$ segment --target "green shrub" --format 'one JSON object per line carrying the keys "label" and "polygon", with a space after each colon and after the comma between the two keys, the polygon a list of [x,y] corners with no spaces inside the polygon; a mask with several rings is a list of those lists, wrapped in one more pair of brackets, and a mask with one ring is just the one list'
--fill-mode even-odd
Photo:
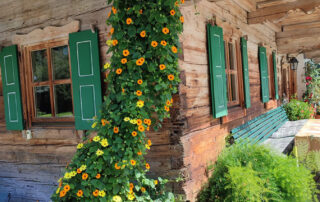
{"label": "green shrub", "polygon": [[295,99],[292,99],[291,101],[284,106],[284,108],[290,121],[294,121],[303,119],[307,119],[312,118],[314,112],[312,106],[306,102],[299,101]]}
{"label": "green shrub", "polygon": [[277,155],[265,147],[256,145],[240,145],[236,144],[223,151],[216,162],[212,167],[214,170],[208,182],[199,193],[196,200],[200,202],[223,201],[308,201],[316,201],[316,184],[310,171],[302,166],[298,166],[296,160],[291,157]]}

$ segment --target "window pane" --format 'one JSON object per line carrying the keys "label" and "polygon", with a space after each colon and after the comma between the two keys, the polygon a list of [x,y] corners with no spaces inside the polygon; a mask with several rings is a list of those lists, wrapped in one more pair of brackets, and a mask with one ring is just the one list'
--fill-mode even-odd
{"label": "window pane", "polygon": [[48,81],[48,66],[47,55],[47,51],[45,50],[38,50],[40,51],[35,51],[31,52],[32,61],[33,79],[34,82]]}
{"label": "window pane", "polygon": [[56,47],[51,49],[52,64],[53,74],[53,80],[66,79],[70,78],[69,63],[69,59],[68,46],[62,46],[60,47]]}
{"label": "window pane", "polygon": [[233,43],[229,43],[228,46],[229,51],[229,55],[230,61],[229,59],[230,69],[232,70],[236,70],[237,63],[235,62],[237,61],[236,58],[236,54],[235,45]]}
{"label": "window pane", "polygon": [[56,117],[72,117],[73,115],[72,97],[71,90],[71,84],[63,84],[61,85],[55,85],[54,87],[55,105],[55,111]]}
{"label": "window pane", "polygon": [[50,90],[49,86],[41,86],[37,87],[34,87],[35,99],[35,109],[36,117],[42,118],[51,117],[52,117],[51,109],[50,96]]}
{"label": "window pane", "polygon": [[236,101],[238,96],[237,95],[238,90],[237,89],[237,84],[238,86],[237,80],[237,76],[238,75],[234,74],[229,75],[232,77],[230,77],[231,79],[231,91],[232,101]]}

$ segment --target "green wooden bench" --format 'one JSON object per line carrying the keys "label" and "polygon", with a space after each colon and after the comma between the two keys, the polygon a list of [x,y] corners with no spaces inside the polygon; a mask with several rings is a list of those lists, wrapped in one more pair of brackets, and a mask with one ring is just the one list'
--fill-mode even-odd
{"label": "green wooden bench", "polygon": [[277,108],[269,111],[253,119],[238,127],[231,130],[231,137],[230,141],[231,143],[238,142],[246,142],[252,144],[261,143],[267,139],[275,132],[284,124],[288,121],[288,118],[285,111],[282,106]]}

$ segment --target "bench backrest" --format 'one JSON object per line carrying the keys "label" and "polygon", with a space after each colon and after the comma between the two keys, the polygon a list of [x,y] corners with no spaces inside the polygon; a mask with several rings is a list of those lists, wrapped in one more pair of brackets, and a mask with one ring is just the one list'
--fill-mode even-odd
{"label": "bench backrest", "polygon": [[288,121],[288,119],[285,110],[281,107],[277,108],[269,111],[255,118],[236,128],[235,128],[231,131],[232,137],[233,138],[235,142],[247,142],[253,144],[262,142],[269,138],[272,134],[278,130],[284,123]]}

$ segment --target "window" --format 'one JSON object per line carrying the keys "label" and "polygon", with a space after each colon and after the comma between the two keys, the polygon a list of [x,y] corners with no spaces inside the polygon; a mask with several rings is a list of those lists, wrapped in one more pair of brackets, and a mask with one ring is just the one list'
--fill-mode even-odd
{"label": "window", "polygon": [[44,43],[39,45],[28,47],[27,49],[29,73],[27,80],[29,86],[27,89],[29,106],[29,110],[31,113],[31,118],[32,122],[63,122],[67,121],[71,122],[74,121],[73,108],[72,87],[71,72],[69,54],[69,50],[67,41],[58,41],[60,42]]}
{"label": "window", "polygon": [[226,71],[227,93],[228,103],[228,107],[238,105],[240,104],[239,99],[239,85],[238,70],[237,51],[236,47],[235,42],[227,42],[229,43],[225,43],[225,51]]}

